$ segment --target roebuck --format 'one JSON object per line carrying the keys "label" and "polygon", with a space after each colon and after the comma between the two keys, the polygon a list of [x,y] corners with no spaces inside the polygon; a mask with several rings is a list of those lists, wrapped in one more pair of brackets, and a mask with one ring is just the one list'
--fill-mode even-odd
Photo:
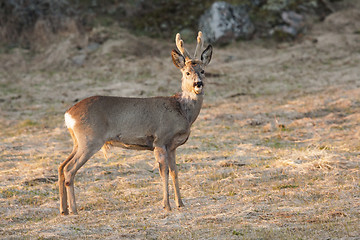
{"label": "roebuck", "polygon": [[177,166],[175,160],[175,152],[177,147],[185,143],[189,137],[191,124],[196,120],[202,106],[204,81],[205,80],[204,69],[210,62],[212,54],[212,46],[210,45],[204,50],[198,59],[203,44],[201,31],[197,38],[197,45],[193,59],[185,49],[179,33],[175,36],[177,49],[172,50],[172,59],[174,64],[182,73],[182,92],[170,97],[136,98],[111,97],[107,96],[95,96],[84,99],[65,112],[65,122],[73,141],[73,149],[70,155],[58,168],[60,201],[60,213],[66,215],[70,213],[77,214],[74,190],[74,178],[78,170],[97,152],[104,146],[110,145],[139,150],[152,150],[159,165],[159,169],[163,184],[163,205],[166,210],[171,210],[169,202],[168,184],[169,172],[172,178],[175,191],[175,202],[178,207],[184,206],[180,195]]}

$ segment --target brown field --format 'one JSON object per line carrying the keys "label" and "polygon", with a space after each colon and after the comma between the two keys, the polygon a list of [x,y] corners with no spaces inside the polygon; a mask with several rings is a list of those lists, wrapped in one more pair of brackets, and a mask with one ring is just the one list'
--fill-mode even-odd
{"label": "brown field", "polygon": [[[0,52],[0,239],[249,239],[360,239],[360,14],[358,10],[344,10],[330,16],[327,20],[313,27],[306,37],[296,42],[277,44],[264,41],[238,42],[224,48],[215,48],[213,58],[207,70],[208,74],[205,103],[199,117],[193,126],[189,141],[176,151],[181,190],[186,207],[166,213],[161,207],[162,193],[161,181],[152,152],[127,150],[112,148],[106,161],[100,151],[81,168],[76,177],[75,185],[79,214],[75,216],[59,216],[58,204],[57,167],[70,153],[72,146],[71,138],[64,125],[63,114],[77,100],[96,94],[122,96],[144,96],[171,95],[180,89],[180,74],[171,62],[170,51],[174,47],[173,43],[132,36],[125,31],[115,27],[106,29],[98,28],[93,34],[106,34],[110,37],[97,49],[80,50],[76,48],[78,36],[71,36],[60,40],[45,50],[35,53],[19,49]],[[71,60],[86,56],[83,66],[76,65]]]}

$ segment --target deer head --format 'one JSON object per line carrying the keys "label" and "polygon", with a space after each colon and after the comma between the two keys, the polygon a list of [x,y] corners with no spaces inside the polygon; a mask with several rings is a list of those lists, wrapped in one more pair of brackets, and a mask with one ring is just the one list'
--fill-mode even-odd
{"label": "deer head", "polygon": [[179,33],[177,34],[175,39],[177,48],[172,50],[172,59],[175,66],[181,70],[182,74],[182,88],[183,92],[191,95],[203,95],[203,90],[205,77],[205,73],[204,69],[209,63],[211,59],[212,53],[212,46],[208,45],[206,49],[202,52],[200,56],[200,61],[197,57],[201,51],[203,47],[202,33],[203,32],[199,31],[197,39],[197,44],[193,59],[191,57],[187,50],[185,49],[183,40],[181,38]]}

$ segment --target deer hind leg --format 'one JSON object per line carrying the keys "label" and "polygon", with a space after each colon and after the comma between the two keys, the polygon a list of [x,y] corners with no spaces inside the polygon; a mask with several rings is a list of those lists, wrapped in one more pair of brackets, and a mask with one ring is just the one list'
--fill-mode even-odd
{"label": "deer hind leg", "polygon": [[179,184],[178,177],[178,170],[176,164],[176,160],[175,151],[176,151],[175,149],[168,152],[169,158],[168,156],[169,162],[170,176],[171,176],[175,192],[175,202],[178,208],[179,207],[184,207],[184,205],[181,199]]}
{"label": "deer hind leg", "polygon": [[77,141],[71,129],[69,129],[73,140],[74,145],[71,153],[65,161],[61,163],[58,169],[58,180],[59,186],[60,206],[60,212],[62,215],[66,215],[68,214],[67,199],[67,195],[65,185],[64,168],[67,164],[75,155],[77,151],[78,146]]}
{"label": "deer hind leg", "polygon": [[75,146],[72,152],[65,161],[61,164],[60,165],[58,169],[58,180],[59,186],[60,204],[60,212],[62,215],[66,215],[68,214],[67,203],[67,195],[65,185],[64,168],[67,163],[73,158],[76,153],[77,148],[76,150]]}
{"label": "deer hind leg", "polygon": [[77,172],[96,152],[100,150],[103,144],[104,143],[98,142],[94,142],[83,146],[79,146],[77,151],[73,158],[68,162],[64,168],[64,173],[66,190],[67,194],[67,200],[69,205],[69,209],[70,213],[75,214],[77,214],[77,210],[75,198],[74,187],[74,179]]}
{"label": "deer hind leg", "polygon": [[155,157],[159,165],[159,171],[162,179],[163,185],[163,206],[166,211],[170,211],[171,209],[169,201],[169,191],[168,184],[169,174],[168,159],[168,155],[165,147],[155,147],[154,152]]}

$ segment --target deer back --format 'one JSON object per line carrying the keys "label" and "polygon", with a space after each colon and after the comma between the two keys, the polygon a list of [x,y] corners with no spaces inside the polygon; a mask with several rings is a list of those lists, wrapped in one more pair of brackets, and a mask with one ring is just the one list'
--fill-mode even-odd
{"label": "deer back", "polygon": [[[151,150],[157,145],[172,145],[174,137],[178,135],[187,134],[190,128],[190,124],[185,114],[182,109],[181,104],[176,97],[133,98],[112,97],[102,96],[95,96],[83,100],[75,105],[66,112],[72,119],[72,127],[76,135],[89,136],[95,136],[104,141],[115,145],[123,143],[123,147],[129,146],[128,148],[142,147]],[[70,124],[67,121],[68,128],[71,128]]]}

